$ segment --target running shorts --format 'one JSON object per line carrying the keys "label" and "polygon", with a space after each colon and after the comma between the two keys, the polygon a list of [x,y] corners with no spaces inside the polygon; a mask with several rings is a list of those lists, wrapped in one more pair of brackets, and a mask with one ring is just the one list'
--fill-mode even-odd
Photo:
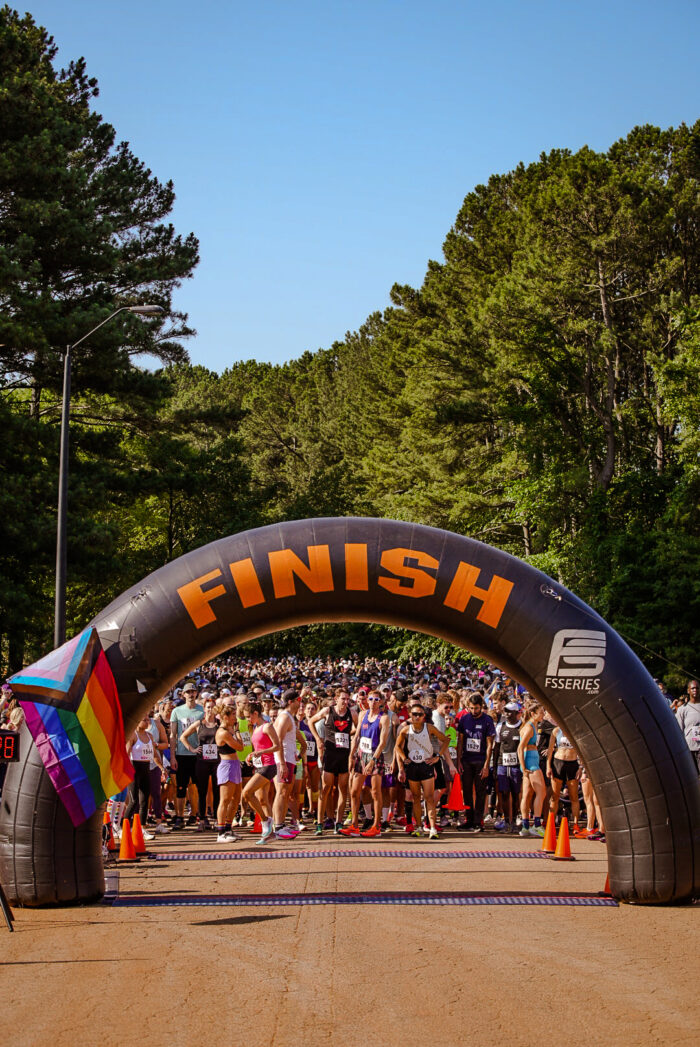
{"label": "running shorts", "polygon": [[572,781],[576,779],[579,768],[579,764],[577,760],[569,760],[567,761],[554,758],[552,762],[552,777],[563,782]]}
{"label": "running shorts", "polygon": [[435,765],[424,763],[426,762],[415,763],[407,759],[404,765],[404,769],[407,781],[419,782],[434,779],[435,775]]}
{"label": "running shorts", "polygon": [[233,784],[240,784],[242,779],[240,760],[235,759],[221,759],[217,769],[217,781],[219,785],[230,783]]}

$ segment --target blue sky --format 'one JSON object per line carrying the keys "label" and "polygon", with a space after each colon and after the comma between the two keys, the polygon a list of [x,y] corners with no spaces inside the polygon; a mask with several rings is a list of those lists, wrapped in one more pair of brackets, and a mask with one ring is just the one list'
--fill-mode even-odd
{"label": "blue sky", "polygon": [[220,372],[239,359],[283,361],[331,344],[388,304],[393,282],[421,285],[429,258],[441,258],[441,246],[465,195],[479,182],[557,147],[605,149],[637,124],[675,125],[699,119],[700,7],[696,0],[575,2],[545,0],[495,0],[489,5],[471,0],[324,0],[240,2],[236,0],[28,0],[30,13],[55,36],[61,64],[82,55],[101,86],[96,108],[159,178],[174,180],[177,197],[173,220],[178,231],[200,237],[202,262],[175,298],[199,334],[187,344],[192,361]]}

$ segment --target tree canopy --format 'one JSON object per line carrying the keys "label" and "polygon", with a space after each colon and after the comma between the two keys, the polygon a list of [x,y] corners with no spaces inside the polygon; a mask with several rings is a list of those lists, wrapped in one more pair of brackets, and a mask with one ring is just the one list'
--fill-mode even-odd
{"label": "tree canopy", "polygon": [[[556,150],[470,191],[445,239],[440,261],[429,261],[422,287],[394,286],[391,306],[333,345],[280,366],[251,361],[235,363],[221,375],[189,364],[182,340],[190,333],[186,317],[172,313],[172,292],[197,262],[197,242],[166,225],[175,190],[152,176],[92,109],[98,86],[79,61],[56,73],[52,40],[31,21],[4,7],[0,15],[0,339],[3,484],[0,489],[1,654],[5,668],[48,648],[50,642],[61,347],[118,305],[154,300],[169,313],[164,324],[109,326],[79,356],[70,497],[69,620],[75,630],[111,598],[162,563],[221,535],[279,520],[324,515],[378,515],[450,528],[526,558],[587,600],[629,639],[652,670],[673,685],[698,668],[700,593],[694,579],[700,556],[700,123],[674,128],[637,127],[605,152]],[[319,627],[268,642],[313,650],[406,650],[407,638],[383,628]],[[136,356],[146,350],[163,364],[155,373],[137,367]]]}

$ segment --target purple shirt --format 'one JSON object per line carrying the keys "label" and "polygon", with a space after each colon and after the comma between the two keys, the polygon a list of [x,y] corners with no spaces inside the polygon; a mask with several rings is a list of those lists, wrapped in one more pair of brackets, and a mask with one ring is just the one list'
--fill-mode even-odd
{"label": "purple shirt", "polygon": [[474,763],[483,764],[486,758],[487,746],[487,739],[496,735],[495,725],[490,715],[483,713],[476,719],[471,713],[464,713],[457,723],[457,731],[463,735],[462,763]]}

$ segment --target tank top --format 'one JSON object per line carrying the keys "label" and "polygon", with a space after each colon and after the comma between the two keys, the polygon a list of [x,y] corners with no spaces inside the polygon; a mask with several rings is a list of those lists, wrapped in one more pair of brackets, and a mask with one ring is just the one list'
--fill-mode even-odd
{"label": "tank top", "polygon": [[294,719],[287,710],[281,710],[288,718],[292,726],[287,732],[282,739],[283,754],[285,762],[295,764],[296,762],[296,723]]}
{"label": "tank top", "polygon": [[241,760],[245,760],[252,750],[250,727],[248,720],[244,718],[238,718],[238,726],[241,737],[245,747],[240,752],[239,757]]}
{"label": "tank top", "polygon": [[307,758],[307,762],[313,766],[317,763],[317,752],[315,739],[307,722],[304,720],[300,725],[300,730],[304,735],[306,740],[307,748],[306,754]]}
{"label": "tank top", "polygon": [[415,732],[411,724],[408,731],[406,747],[409,760],[414,763],[422,763],[433,756],[433,748],[430,734],[427,725],[424,725],[420,732]]}
{"label": "tank top", "polygon": [[381,715],[377,716],[374,721],[370,721],[369,716],[369,712],[365,712],[360,728],[359,748],[360,756],[367,759],[371,758],[377,748],[381,733]]}
{"label": "tank top", "polygon": [[131,758],[132,762],[150,762],[153,758],[153,741],[150,735],[148,741],[142,741],[137,734],[136,739],[131,748]]}
{"label": "tank top", "polygon": [[[202,748],[202,752],[197,754],[197,759],[208,762],[217,760],[219,753],[219,748],[216,743],[216,733],[218,729],[218,725],[208,726],[201,720],[197,732],[198,743]],[[226,748],[231,749],[227,744]]]}
{"label": "tank top", "polygon": [[329,710],[325,722],[324,742],[325,746],[344,751],[349,751],[350,743],[350,734],[353,723],[352,716],[349,709],[340,715],[333,705]]}
{"label": "tank top", "polygon": [[[266,724],[261,724],[253,731],[252,738],[252,744],[254,753],[261,749],[269,748],[271,744],[271,740],[264,730]],[[261,756],[253,756],[253,766],[259,768],[263,766],[270,766],[275,763],[274,754],[270,753],[266,753]]]}

